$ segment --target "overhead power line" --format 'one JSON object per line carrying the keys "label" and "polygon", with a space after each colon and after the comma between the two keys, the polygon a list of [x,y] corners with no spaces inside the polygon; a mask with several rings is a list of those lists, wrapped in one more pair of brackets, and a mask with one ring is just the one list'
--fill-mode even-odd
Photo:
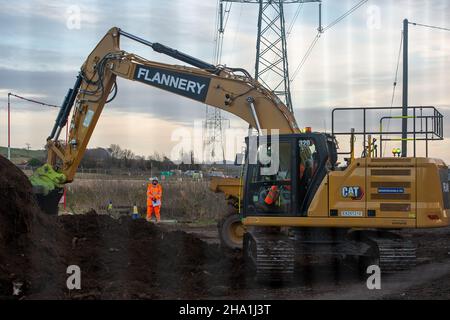
{"label": "overhead power line", "polygon": [[403,31],[401,34],[400,46],[398,54],[396,69],[395,74],[393,86],[393,90],[391,102],[391,109],[393,106],[395,95],[395,90],[397,85],[398,79],[398,73],[400,64],[400,60],[402,51],[403,39]]}
{"label": "overhead power line", "polygon": [[[403,32],[401,32],[400,44],[398,54],[396,67],[393,85],[393,89],[392,93],[391,100],[389,115],[390,117],[392,114],[392,108],[394,103],[395,97],[396,89],[398,82],[398,75],[400,64],[402,50],[403,44]],[[388,118],[387,123],[387,130],[385,131],[389,131],[390,123],[390,118]],[[384,142],[383,151],[385,151],[387,142],[386,139]],[[383,156],[383,154],[380,155]]]}
{"label": "overhead power line", "polygon": [[39,101],[27,98],[11,93],[8,94],[11,96],[13,96],[19,99],[23,100],[37,104],[44,106],[46,106],[56,108],[60,108],[60,106],[55,105],[46,103]]}
{"label": "overhead power line", "polygon": [[303,6],[303,3],[299,3],[299,6],[297,8],[290,25],[289,26],[286,33],[287,35],[287,37],[288,39],[291,33],[295,23],[300,13]]}
{"label": "overhead power line", "polygon": [[293,82],[296,77],[299,73],[306,62],[308,58],[311,54],[314,48],[321,36],[321,34],[328,30],[332,28],[337,24],[350,15],[370,0],[362,0],[342,15],[340,16],[325,27],[320,30],[318,32],[308,48],[305,54],[296,68],[290,81]]}
{"label": "overhead power line", "polygon": [[313,49],[317,43],[320,38],[321,34],[322,33],[318,32],[311,43],[302,59],[293,73],[290,81],[292,82],[298,74],[307,60],[311,53],[312,53]]}
{"label": "overhead power line", "polygon": [[429,25],[417,23],[411,22],[409,22],[411,25],[423,27],[434,29],[446,31],[450,31],[450,28],[448,28],[436,26]]}
{"label": "overhead power line", "polygon": [[214,40],[215,44],[213,55],[213,60],[215,64],[220,64],[222,55],[223,45],[223,38],[225,30],[227,25],[231,10],[232,3],[225,3],[225,8],[223,8],[223,12],[219,9],[220,5],[220,0],[218,0],[217,4],[216,27],[216,32]]}
{"label": "overhead power line", "polygon": [[323,29],[322,31],[324,32],[329,29],[330,29],[340,22],[341,21],[350,15],[355,11],[369,1],[367,0],[362,0],[345,13],[336,19],[324,28]]}

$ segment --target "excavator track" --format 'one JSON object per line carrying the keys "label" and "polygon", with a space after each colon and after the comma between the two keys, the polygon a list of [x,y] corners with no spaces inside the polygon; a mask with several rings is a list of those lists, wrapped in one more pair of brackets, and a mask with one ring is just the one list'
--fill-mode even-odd
{"label": "excavator track", "polygon": [[383,273],[391,273],[410,269],[416,266],[416,248],[414,244],[410,241],[403,239],[384,239],[382,240],[377,240],[376,242],[378,247],[379,257],[379,264],[380,268]]}
{"label": "excavator track", "polygon": [[269,233],[246,233],[244,246],[245,254],[252,264],[256,272],[256,279],[259,281],[270,282],[277,281],[291,281],[293,277],[294,272],[295,252],[293,242],[285,234]]}
{"label": "excavator track", "polygon": [[370,237],[370,242],[377,248],[374,251],[378,253],[378,265],[383,273],[392,273],[407,270],[416,266],[416,247],[414,243],[408,240],[400,238]]}

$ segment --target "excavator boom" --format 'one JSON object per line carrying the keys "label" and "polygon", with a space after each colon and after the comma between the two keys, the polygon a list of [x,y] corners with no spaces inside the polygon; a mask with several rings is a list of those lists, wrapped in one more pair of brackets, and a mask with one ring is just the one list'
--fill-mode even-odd
{"label": "excavator boom", "polygon": [[[241,118],[258,131],[277,129],[279,134],[298,133],[299,130],[294,116],[275,94],[265,88],[252,78],[244,69],[213,65],[158,43],[152,43],[114,27],[110,29],[90,54],[82,66],[73,88],[69,89],[54,126],[47,140],[48,159],[46,165],[38,171],[31,179],[34,186],[39,187],[44,195],[59,188],[65,183],[73,181],[74,177],[105,104],[113,100],[117,92],[116,77],[139,82],[200,102],[229,112]],[[120,45],[121,35],[151,47],[154,51],[165,54],[192,66],[173,65],[151,61],[132,53],[121,50]],[[63,127],[68,124],[68,118],[73,113],[69,128],[69,135],[67,144],[60,141],[59,137]]]}

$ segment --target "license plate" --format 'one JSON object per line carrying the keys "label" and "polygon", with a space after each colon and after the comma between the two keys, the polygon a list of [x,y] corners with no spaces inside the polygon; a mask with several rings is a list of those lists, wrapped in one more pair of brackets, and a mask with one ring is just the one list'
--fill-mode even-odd
{"label": "license plate", "polygon": [[341,214],[341,216],[346,217],[361,217],[363,216],[363,212],[361,211],[342,211]]}

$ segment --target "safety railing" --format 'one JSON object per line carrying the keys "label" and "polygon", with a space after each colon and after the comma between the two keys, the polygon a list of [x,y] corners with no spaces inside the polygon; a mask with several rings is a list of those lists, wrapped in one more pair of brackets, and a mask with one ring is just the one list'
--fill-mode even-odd
{"label": "safety railing", "polygon": [[[350,146],[350,151],[337,153],[343,155],[350,155],[353,159],[354,151],[354,142],[356,136],[362,136],[364,143],[364,150],[363,155],[378,156],[383,157],[383,142],[390,141],[411,141],[413,148],[413,156],[415,157],[417,153],[417,141],[423,141],[425,144],[425,154],[428,158],[429,141],[440,140],[444,140],[443,121],[443,115],[433,106],[408,106],[408,116],[396,115],[391,115],[394,112],[402,113],[402,107],[362,107],[334,108],[332,111],[332,134],[337,138],[340,136],[349,136],[351,141]],[[338,114],[341,115],[345,112],[359,113],[362,117],[362,127],[358,130],[352,129],[344,131],[336,130],[336,121]],[[401,122],[404,118],[408,119],[408,129],[406,133],[406,138],[398,137],[402,135],[401,126]],[[379,117],[378,125],[378,129],[373,128],[374,116]],[[379,145],[376,145],[376,139],[373,137],[378,137]],[[368,119],[370,117],[371,126],[369,128]],[[401,120],[398,124],[392,122],[396,121]],[[351,117],[345,116],[345,120]]]}

